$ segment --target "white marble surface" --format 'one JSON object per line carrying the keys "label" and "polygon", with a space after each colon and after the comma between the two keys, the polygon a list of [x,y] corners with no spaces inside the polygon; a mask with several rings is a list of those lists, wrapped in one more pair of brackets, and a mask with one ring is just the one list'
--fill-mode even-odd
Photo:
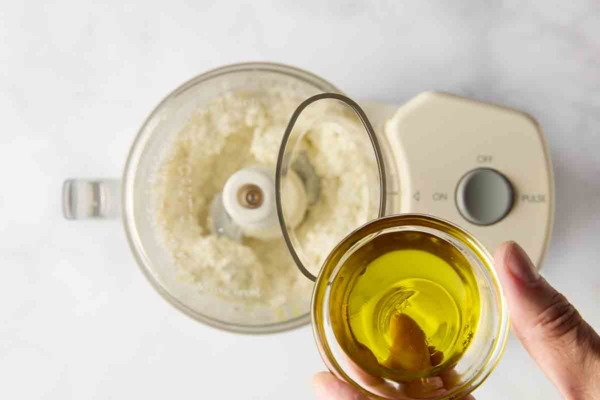
{"label": "white marble surface", "polygon": [[[330,80],[352,96],[400,103],[426,89],[440,89],[524,109],[538,118],[547,134],[555,167],[557,198],[555,231],[543,274],[568,296],[595,328],[600,329],[600,280],[598,272],[600,219],[600,4],[594,0],[480,1],[254,1],[240,4],[224,1],[13,1],[0,2],[0,106],[3,124],[0,134],[0,261],[0,398],[7,399],[222,399],[311,399],[310,376],[322,367],[308,327],[275,336],[251,337],[222,333],[195,322],[172,309],[146,283],[129,253],[122,228],[115,222],[68,223],[60,215],[60,186],[66,176],[119,176],[130,141],[145,116],[168,91],[195,74],[228,63],[251,60],[272,60],[304,67]],[[558,399],[557,394],[512,336],[505,355],[492,377],[476,392],[478,399]]]}

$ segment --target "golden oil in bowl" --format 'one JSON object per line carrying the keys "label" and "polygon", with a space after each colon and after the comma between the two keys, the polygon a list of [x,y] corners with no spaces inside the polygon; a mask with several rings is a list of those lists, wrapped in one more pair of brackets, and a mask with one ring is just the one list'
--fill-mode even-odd
{"label": "golden oil in bowl", "polygon": [[329,304],[332,328],[336,338],[345,353],[360,369],[373,376],[387,378],[397,382],[410,382],[416,379],[432,377],[452,368],[467,349],[476,332],[481,310],[478,286],[471,264],[459,249],[449,242],[431,233],[400,230],[381,234],[360,248],[341,264],[332,285]]}

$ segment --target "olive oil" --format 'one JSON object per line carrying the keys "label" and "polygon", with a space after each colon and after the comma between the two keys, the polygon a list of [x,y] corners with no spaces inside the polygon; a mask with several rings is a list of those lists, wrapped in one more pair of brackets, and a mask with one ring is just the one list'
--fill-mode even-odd
{"label": "olive oil", "polygon": [[338,341],[349,358],[366,373],[400,382],[409,382],[416,379],[434,376],[445,370],[450,369],[467,349],[476,330],[480,312],[479,294],[475,276],[468,260],[453,244],[430,233],[402,230],[379,235],[360,248],[341,264],[331,287],[330,312],[333,330]]}

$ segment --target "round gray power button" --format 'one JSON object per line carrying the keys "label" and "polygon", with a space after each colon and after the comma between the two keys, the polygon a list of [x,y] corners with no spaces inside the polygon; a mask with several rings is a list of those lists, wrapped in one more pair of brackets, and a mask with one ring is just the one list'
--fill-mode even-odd
{"label": "round gray power button", "polygon": [[479,168],[469,172],[463,176],[458,185],[456,192],[456,201],[458,209],[464,218],[473,224],[482,225],[491,225],[503,219],[508,213],[512,207],[514,194],[512,185],[508,179],[498,171],[488,168]]}

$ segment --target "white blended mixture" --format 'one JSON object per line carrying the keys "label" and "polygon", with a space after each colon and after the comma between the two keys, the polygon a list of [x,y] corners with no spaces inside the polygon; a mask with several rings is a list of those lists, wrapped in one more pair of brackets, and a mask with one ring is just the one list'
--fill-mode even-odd
{"label": "white blended mixture", "polygon": [[[222,190],[227,179],[238,170],[251,166],[265,167],[274,170],[282,137],[292,113],[304,98],[287,88],[274,87],[257,91],[230,92],[197,110],[183,129],[176,135],[161,164],[154,188],[154,204],[157,223],[166,247],[172,256],[181,280],[203,292],[214,294],[223,301],[238,303],[249,313],[254,307],[272,308],[275,321],[292,318],[307,313],[312,283],[298,271],[282,238],[265,241],[244,237],[238,242],[211,232],[210,207],[212,201]],[[373,212],[375,199],[371,197],[369,180],[376,176],[376,165],[371,148],[360,122],[345,110],[335,107],[327,106],[312,110],[313,120],[333,118],[340,123],[310,123],[311,117],[301,117],[306,130],[302,146],[320,181],[319,196],[295,231],[301,247],[301,258],[313,273],[317,273],[322,263],[336,244],[351,231],[376,216]],[[298,302],[299,296],[307,301]]]}

